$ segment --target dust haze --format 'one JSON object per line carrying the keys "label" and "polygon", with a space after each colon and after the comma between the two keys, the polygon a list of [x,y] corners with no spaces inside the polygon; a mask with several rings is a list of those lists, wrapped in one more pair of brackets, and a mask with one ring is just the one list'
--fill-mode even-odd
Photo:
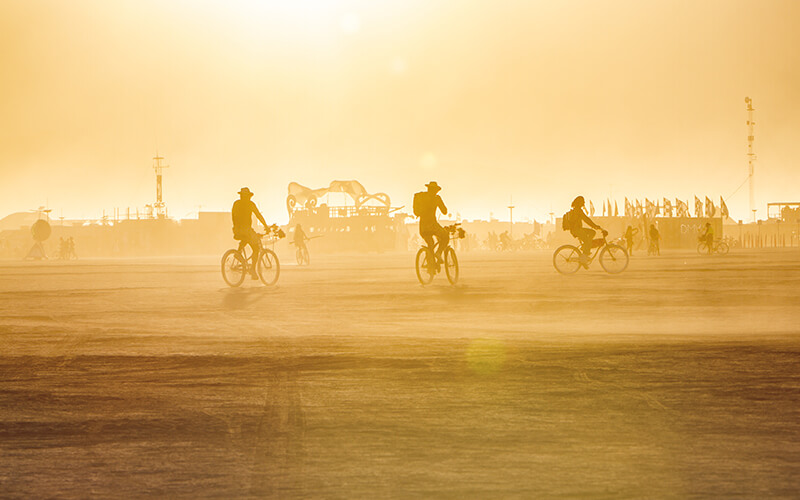
{"label": "dust haze", "polygon": [[0,181],[0,374],[0,497],[309,498],[792,497],[800,487],[800,385],[798,328],[800,293],[800,177],[796,168],[800,124],[798,4],[789,1],[515,2],[498,3],[332,0],[197,2],[11,1],[0,4]]}

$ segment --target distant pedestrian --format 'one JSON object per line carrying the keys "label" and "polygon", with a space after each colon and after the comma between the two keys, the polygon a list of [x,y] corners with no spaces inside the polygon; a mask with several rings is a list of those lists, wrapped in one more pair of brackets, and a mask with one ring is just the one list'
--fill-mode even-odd
{"label": "distant pedestrian", "polygon": [[639,228],[633,228],[630,224],[625,231],[624,237],[626,241],[628,255],[632,255],[634,240],[634,236],[639,232]]}

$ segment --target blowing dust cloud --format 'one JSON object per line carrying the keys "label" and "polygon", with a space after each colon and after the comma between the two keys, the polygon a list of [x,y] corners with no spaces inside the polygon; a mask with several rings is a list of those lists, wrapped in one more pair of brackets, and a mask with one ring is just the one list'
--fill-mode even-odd
{"label": "blowing dust cloud", "polygon": [[0,436],[2,491],[9,497],[440,498],[789,497],[800,488],[798,394],[800,239],[800,66],[796,61],[800,4],[790,1],[506,2],[314,0],[278,1],[9,1],[0,4],[0,178],[4,190],[0,202]]}

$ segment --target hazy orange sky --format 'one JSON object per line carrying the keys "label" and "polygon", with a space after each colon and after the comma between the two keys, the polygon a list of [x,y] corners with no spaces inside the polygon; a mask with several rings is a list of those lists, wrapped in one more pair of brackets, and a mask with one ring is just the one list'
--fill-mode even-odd
{"label": "hazy orange sky", "polygon": [[[240,187],[249,185],[268,220],[286,222],[286,186],[291,181],[318,188],[335,179],[358,179],[371,191],[386,191],[397,205],[409,205],[412,194],[433,178],[439,181],[449,208],[467,218],[506,217],[510,195],[518,207],[514,216],[544,219],[551,209],[560,215],[577,193],[599,202],[605,197],[678,197],[731,195],[747,176],[745,95],[753,98],[756,111],[756,201],[763,218],[767,201],[800,201],[800,1],[473,1],[457,0],[329,1],[321,0],[247,1],[83,0],[69,1],[3,0],[0,4],[0,168],[0,216],[45,204],[67,217],[97,217],[106,209],[143,206],[155,197],[151,159],[157,148],[172,167],[165,173],[165,199],[172,215],[183,216],[198,210],[228,210]],[[748,193],[745,185],[728,201],[733,217],[747,219]]]}

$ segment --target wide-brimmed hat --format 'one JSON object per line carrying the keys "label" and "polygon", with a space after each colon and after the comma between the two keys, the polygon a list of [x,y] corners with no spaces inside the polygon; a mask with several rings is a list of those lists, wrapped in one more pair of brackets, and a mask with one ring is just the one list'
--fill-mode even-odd
{"label": "wide-brimmed hat", "polygon": [[438,191],[442,189],[438,184],[436,181],[431,181],[431,182],[425,185],[429,190],[434,190]]}
{"label": "wide-brimmed hat", "polygon": [[252,196],[253,194],[249,189],[248,187],[243,187],[238,193],[239,195],[243,195]]}

